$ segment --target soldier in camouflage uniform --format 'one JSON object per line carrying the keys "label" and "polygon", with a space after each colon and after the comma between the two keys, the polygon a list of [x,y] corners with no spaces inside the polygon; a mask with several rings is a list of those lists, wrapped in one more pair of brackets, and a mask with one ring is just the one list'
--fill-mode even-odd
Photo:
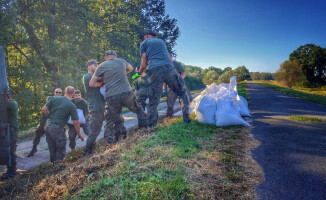
{"label": "soldier in camouflage uniform", "polygon": [[189,100],[185,90],[185,85],[184,81],[180,75],[176,72],[171,61],[170,61],[166,45],[164,41],[155,37],[156,35],[152,30],[148,30],[140,33],[140,39],[144,41],[140,44],[141,60],[141,65],[140,69],[137,73],[142,74],[146,70],[147,64],[149,65],[147,73],[148,75],[149,97],[148,125],[152,127],[156,126],[158,117],[157,112],[157,106],[158,106],[162,91],[162,87],[164,82],[183,100],[183,104],[181,106],[183,114],[183,119],[185,123],[189,123],[191,121],[189,117]]}
{"label": "soldier in camouflage uniform", "polygon": [[[89,135],[90,129],[88,119],[89,112],[88,107],[87,101],[81,97],[81,91],[77,90],[76,89],[74,97],[71,101],[76,107],[78,109],[82,110],[86,123],[84,124],[80,124],[81,128],[83,128],[84,132],[85,135]],[[69,128],[68,132],[69,138],[69,145],[71,149],[75,149],[76,145],[76,139],[77,133],[73,125],[69,124],[68,123],[68,128]]]}
{"label": "soldier in camouflage uniform", "polygon": [[[87,62],[87,66],[88,72],[83,77],[83,81],[88,100],[90,113],[89,120],[90,131],[86,143],[85,154],[91,154],[94,149],[96,140],[100,132],[105,118],[104,114],[105,108],[105,100],[100,91],[100,87],[89,87],[89,83],[99,63],[93,59]],[[114,126],[115,132],[120,132],[124,139],[126,135],[127,132],[124,126],[123,127],[124,120],[122,116],[119,116]],[[99,79],[98,82],[100,85],[104,85],[103,79]],[[105,59],[107,60],[107,56]]]}
{"label": "soldier in camouflage uniform", "polygon": [[[36,130],[36,134],[33,140],[33,147],[31,151],[28,155],[28,157],[30,157],[34,155],[37,151],[37,146],[40,142],[41,137],[45,134],[45,126],[47,118],[47,117],[42,114],[41,120],[40,121],[38,125]],[[61,88],[56,88],[54,92],[54,96],[61,96],[62,95],[62,91]],[[48,96],[47,98],[47,102],[48,102],[53,96]]]}
{"label": "soldier in camouflage uniform", "polygon": [[[173,111],[174,111],[173,107],[178,95],[170,88],[169,89],[167,95],[167,101],[166,99],[167,105],[167,111],[166,116],[169,117],[173,117]],[[182,78],[183,79],[185,79],[186,75],[186,73],[181,63],[177,62],[178,61],[173,60],[172,56],[169,52],[169,57],[174,66],[174,67],[176,71]],[[192,100],[192,97],[190,92],[188,88],[185,86],[186,93],[188,96],[189,102],[193,101]],[[182,99],[179,98],[179,102],[181,106],[183,104]],[[163,85],[163,89],[164,91],[165,84]]]}
{"label": "soldier in camouflage uniform", "polygon": [[97,61],[93,59],[94,60],[89,60],[86,65],[88,70],[88,74],[87,72],[83,77],[83,81],[84,87],[86,92],[89,105],[89,122],[90,130],[86,143],[85,153],[87,154],[91,154],[93,152],[95,145],[96,140],[98,136],[99,135],[103,124],[104,118],[105,104],[105,100],[103,96],[101,95],[99,87],[95,88],[89,87],[89,83],[98,65]]}
{"label": "soldier in camouflage uniform", "polygon": [[74,95],[75,91],[73,87],[69,86],[65,89],[65,97],[60,96],[54,97],[49,100],[42,108],[42,110],[45,116],[48,116],[48,123],[45,128],[46,140],[48,144],[50,155],[50,161],[54,163],[57,161],[62,161],[64,158],[66,150],[66,135],[64,126],[66,125],[70,115],[73,122],[74,126],[77,132],[80,133],[80,128],[76,106],[70,101]]}
{"label": "soldier in camouflage uniform", "polygon": [[16,157],[16,151],[18,136],[19,131],[18,116],[18,105],[16,101],[12,100],[12,94],[13,94],[12,90],[9,90],[9,91],[6,98],[7,104],[7,115],[8,121],[10,128],[10,149],[11,163],[10,167],[8,164],[6,173],[2,174],[1,179],[2,180],[8,179],[15,176],[16,174],[16,164],[17,166]]}
{"label": "soldier in camouflage uniform", "polygon": [[133,67],[123,59],[117,58],[117,54],[112,50],[106,51],[106,61],[102,63],[97,68],[89,84],[90,87],[98,87],[102,85],[101,83],[97,82],[99,77],[103,77],[105,84],[106,93],[105,93],[107,105],[107,109],[105,131],[105,137],[108,144],[113,144],[119,141],[121,133],[121,128],[114,128],[114,125],[118,119],[119,121],[122,110],[122,106],[126,106],[129,110],[137,114],[138,122],[138,127],[144,127],[147,125],[146,120],[147,117],[143,110],[136,99],[132,91],[129,83],[127,78],[127,74],[133,70]]}

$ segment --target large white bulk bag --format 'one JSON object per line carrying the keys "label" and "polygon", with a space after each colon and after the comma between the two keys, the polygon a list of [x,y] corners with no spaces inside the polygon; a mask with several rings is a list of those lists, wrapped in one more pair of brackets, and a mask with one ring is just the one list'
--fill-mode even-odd
{"label": "large white bulk bag", "polygon": [[[80,124],[85,124],[86,123],[85,118],[83,112],[83,110],[79,109],[77,109],[77,113],[78,113],[79,120],[78,120]],[[69,124],[73,125],[73,120],[72,122],[71,115],[68,121],[68,125]]]}
{"label": "large white bulk bag", "polygon": [[216,101],[215,98],[207,96],[203,96],[201,100],[197,110],[196,117],[196,119],[198,122],[210,124],[214,124],[215,122]]}
{"label": "large white bulk bag", "polygon": [[239,95],[240,100],[247,106],[245,107],[248,107],[248,103],[246,99],[243,97]]}
{"label": "large white bulk bag", "polygon": [[250,126],[240,115],[239,111],[234,107],[233,108],[232,103],[230,99],[228,98],[219,98],[217,101],[217,109],[215,113],[215,122],[216,126],[221,127],[226,126],[237,125]]}

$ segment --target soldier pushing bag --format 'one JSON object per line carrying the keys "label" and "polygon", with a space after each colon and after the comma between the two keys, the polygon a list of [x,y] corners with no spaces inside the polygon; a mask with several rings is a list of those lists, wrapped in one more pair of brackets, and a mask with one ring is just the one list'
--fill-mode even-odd
{"label": "soldier pushing bag", "polygon": [[146,69],[148,64],[149,66],[147,71],[148,77],[149,106],[148,115],[148,126],[155,128],[157,122],[158,116],[157,107],[159,103],[162,92],[163,83],[165,83],[182,99],[183,103],[181,106],[183,114],[183,119],[185,123],[190,123],[189,112],[189,99],[187,94],[186,94],[184,81],[180,75],[176,72],[172,63],[169,57],[167,48],[165,42],[159,38],[155,38],[156,35],[157,34],[150,30],[146,30],[140,34],[140,39],[143,41],[140,46],[141,60],[141,65],[140,69],[136,71],[140,76]]}

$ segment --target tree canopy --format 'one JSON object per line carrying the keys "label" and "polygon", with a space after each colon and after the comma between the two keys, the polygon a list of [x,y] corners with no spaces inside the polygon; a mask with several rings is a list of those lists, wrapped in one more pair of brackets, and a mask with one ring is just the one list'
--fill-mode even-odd
{"label": "tree canopy", "polygon": [[158,37],[162,38],[167,44],[168,48],[172,51],[180,34],[176,19],[171,18],[165,12],[165,0],[132,0],[128,1],[114,0],[100,0],[96,1],[86,0],[59,0],[55,1],[49,0],[27,0],[3,0],[0,4],[0,45],[4,47],[7,60],[7,69],[10,85],[17,95],[15,97],[19,104],[20,114],[20,122],[27,126],[35,121],[35,117],[39,112],[40,108],[45,102],[46,97],[53,94],[53,90],[58,87],[64,88],[70,84],[78,89],[83,90],[81,77],[87,72],[86,65],[87,60],[92,59],[103,61],[105,50],[114,49],[120,57],[124,58],[134,66],[140,65],[139,47],[140,41],[138,34],[145,29],[151,29],[158,33]]}
{"label": "tree canopy", "polygon": [[325,78],[326,70],[326,49],[316,45],[312,44],[307,44],[301,46],[294,51],[290,54],[289,59],[291,61],[297,61],[302,69],[302,71],[305,77],[305,82],[303,83],[307,86],[311,87],[320,86],[326,83],[326,76]]}

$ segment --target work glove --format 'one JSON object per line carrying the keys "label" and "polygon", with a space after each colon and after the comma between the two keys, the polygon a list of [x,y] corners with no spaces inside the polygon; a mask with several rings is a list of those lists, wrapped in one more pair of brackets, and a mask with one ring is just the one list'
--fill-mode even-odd
{"label": "work glove", "polygon": [[133,75],[132,78],[134,80],[138,78],[139,76],[140,78],[140,74],[138,73],[137,73]]}

